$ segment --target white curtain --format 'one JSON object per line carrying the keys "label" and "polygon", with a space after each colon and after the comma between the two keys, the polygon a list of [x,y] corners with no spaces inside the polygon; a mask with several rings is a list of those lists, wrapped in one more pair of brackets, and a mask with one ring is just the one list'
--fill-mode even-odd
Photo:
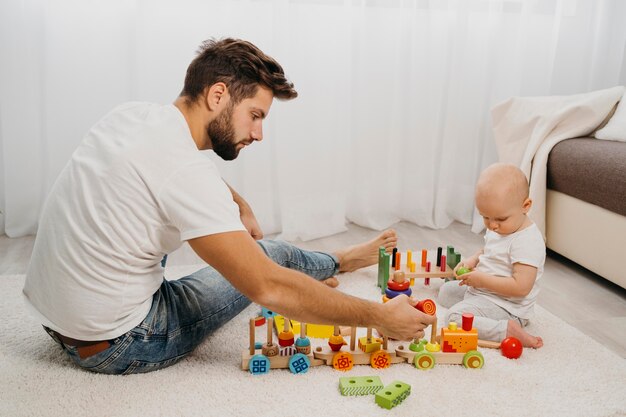
{"label": "white curtain", "polygon": [[275,102],[265,127],[265,140],[246,149],[235,162],[219,162],[224,178],[249,201],[266,233],[281,232],[286,239],[310,239],[344,231],[346,220],[379,230],[401,220],[440,229],[455,220],[469,224],[473,221],[473,186],[482,167],[496,159],[488,109],[509,96],[571,94],[626,84],[626,2],[605,0],[242,0],[232,1],[182,0],[16,0],[0,2],[0,228],[10,237],[36,233],[38,216],[52,183],[89,127],[114,106],[129,99],[171,103],[180,91],[187,66],[201,41],[210,37],[246,38],[277,59],[301,94],[294,102]]}

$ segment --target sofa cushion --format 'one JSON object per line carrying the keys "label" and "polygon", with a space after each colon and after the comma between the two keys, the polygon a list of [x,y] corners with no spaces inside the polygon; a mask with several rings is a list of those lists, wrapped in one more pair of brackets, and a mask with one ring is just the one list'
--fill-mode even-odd
{"label": "sofa cushion", "polygon": [[594,138],[576,138],[561,141],[553,147],[550,153],[547,165],[547,187],[622,215],[626,216],[626,142],[620,142],[599,140]]}

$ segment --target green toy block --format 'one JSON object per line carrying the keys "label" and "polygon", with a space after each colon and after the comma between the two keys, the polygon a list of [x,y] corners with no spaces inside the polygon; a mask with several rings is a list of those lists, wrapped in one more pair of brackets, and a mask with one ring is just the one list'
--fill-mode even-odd
{"label": "green toy block", "polygon": [[381,289],[381,292],[384,293],[386,289],[389,280],[390,262],[390,254],[386,253],[384,247],[380,247],[379,250],[378,273],[378,285]]}
{"label": "green toy block", "polygon": [[377,284],[380,288],[381,287],[383,278],[383,256],[385,252],[385,248],[381,246],[380,248],[379,246],[378,259],[378,279]]}
{"label": "green toy block", "polygon": [[374,394],[383,388],[382,380],[377,376],[362,376],[360,377],[341,377],[339,383],[339,387],[341,394],[345,396],[352,395],[365,395]]}
{"label": "green toy block", "polygon": [[375,401],[379,406],[387,409],[391,409],[401,403],[404,399],[410,395],[411,386],[403,382],[396,380],[382,389],[377,392],[375,396]]}
{"label": "green toy block", "polygon": [[447,250],[446,261],[447,265],[452,269],[454,269],[458,264],[461,260],[461,254],[458,252],[456,252],[453,246],[447,246]]}

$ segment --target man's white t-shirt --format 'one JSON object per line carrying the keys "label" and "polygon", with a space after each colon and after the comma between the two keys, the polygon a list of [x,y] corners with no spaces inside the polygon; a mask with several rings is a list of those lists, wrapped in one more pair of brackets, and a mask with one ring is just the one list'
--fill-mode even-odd
{"label": "man's white t-shirt", "polygon": [[535,282],[529,294],[524,297],[504,297],[487,290],[469,287],[467,292],[486,297],[512,314],[521,318],[528,319],[532,317],[533,309],[539,290],[539,281],[543,273],[546,254],[546,248],[542,235],[535,223],[530,226],[509,235],[501,235],[488,229],[485,235],[485,245],[476,270],[495,276],[512,277],[513,264],[518,263],[532,266],[537,268],[537,274]]}
{"label": "man's white t-shirt", "polygon": [[127,103],[116,108],[91,129],[54,184],[43,210],[23,292],[28,305],[32,307],[42,324],[66,336],[81,340],[106,340],[122,335],[139,324],[149,312],[153,296],[163,281],[162,257],[180,247],[185,240],[223,232],[245,230],[239,217],[239,210],[213,162],[198,150],[182,113],[173,105],[160,105],[148,103]]}

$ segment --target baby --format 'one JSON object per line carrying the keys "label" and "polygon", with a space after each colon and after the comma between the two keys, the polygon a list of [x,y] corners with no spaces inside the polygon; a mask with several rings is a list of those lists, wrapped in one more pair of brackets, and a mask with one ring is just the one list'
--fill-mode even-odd
{"label": "baby", "polygon": [[544,345],[541,337],[534,336],[523,330],[532,316],[539,289],[537,282],[542,275],[546,252],[545,244],[541,232],[527,215],[532,205],[527,178],[521,170],[513,165],[498,163],[490,166],[482,172],[476,186],[475,201],[478,212],[483,218],[487,230],[483,249],[470,258],[462,260],[455,268],[455,276],[460,267],[464,266],[472,271],[456,276],[461,281],[448,281],[440,289],[438,300],[442,306],[449,308],[446,323],[453,320],[460,324],[462,314],[468,312],[475,315],[475,326],[481,339],[499,341],[507,337],[516,337],[527,347],[539,348]]}

